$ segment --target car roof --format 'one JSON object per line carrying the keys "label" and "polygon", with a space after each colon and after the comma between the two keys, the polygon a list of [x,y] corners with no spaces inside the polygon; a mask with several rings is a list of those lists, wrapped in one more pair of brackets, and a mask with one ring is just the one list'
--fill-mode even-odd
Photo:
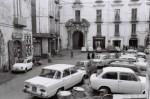
{"label": "car roof", "polygon": [[123,72],[130,73],[134,73],[134,71],[133,70],[129,68],[119,67],[106,67],[102,69],[104,70],[102,71],[107,72]]}
{"label": "car roof", "polygon": [[68,64],[55,64],[53,65],[48,66],[42,68],[44,69],[50,69],[55,70],[62,71],[66,69],[74,67],[74,65]]}

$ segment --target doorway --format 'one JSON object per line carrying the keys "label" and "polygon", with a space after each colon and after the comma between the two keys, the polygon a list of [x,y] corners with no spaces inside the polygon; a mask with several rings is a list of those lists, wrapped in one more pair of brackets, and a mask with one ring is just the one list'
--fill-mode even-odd
{"label": "doorway", "polygon": [[83,33],[80,31],[75,31],[73,34],[72,39],[73,37],[73,49],[81,49],[82,46],[83,48]]}
{"label": "doorway", "polygon": [[133,48],[137,48],[138,46],[138,40],[136,39],[132,39],[132,37],[129,41],[129,47]]}
{"label": "doorway", "polygon": [[113,40],[113,46],[116,47],[120,47],[121,45],[121,40]]}

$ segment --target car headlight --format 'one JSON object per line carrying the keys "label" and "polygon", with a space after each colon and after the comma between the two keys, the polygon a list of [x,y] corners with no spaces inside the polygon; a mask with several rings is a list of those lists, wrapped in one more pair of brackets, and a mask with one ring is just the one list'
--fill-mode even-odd
{"label": "car headlight", "polygon": [[29,85],[26,85],[24,86],[26,90],[27,89],[29,88]]}

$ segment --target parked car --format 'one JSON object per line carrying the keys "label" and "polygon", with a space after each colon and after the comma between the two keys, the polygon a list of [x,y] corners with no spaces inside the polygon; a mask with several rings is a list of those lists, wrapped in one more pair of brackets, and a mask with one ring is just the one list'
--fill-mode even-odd
{"label": "parked car", "polygon": [[21,59],[16,62],[12,67],[12,72],[27,72],[27,71],[32,69],[33,65],[32,61],[32,57],[28,57],[23,60]]}
{"label": "parked car", "polygon": [[137,60],[136,61],[137,58],[136,57],[129,54],[125,55],[122,55],[118,58],[121,59],[126,59],[131,62],[136,62]]}
{"label": "parked car", "polygon": [[90,61],[88,60],[80,60],[82,61],[78,61],[76,64],[77,67],[82,70],[86,70],[88,62]]}
{"label": "parked car", "polygon": [[27,93],[31,94],[31,95],[43,98],[48,98],[53,96],[59,92],[61,90],[65,90],[72,87],[77,84],[81,82],[83,82],[84,77],[85,73],[85,71],[76,69],[74,65],[66,64],[55,64],[50,66],[44,67],[42,68],[41,73],[40,75],[33,78],[29,79],[24,82],[24,92]]}
{"label": "parked car", "polygon": [[94,90],[103,90],[105,94],[112,93],[117,93],[134,94],[138,94],[143,93],[145,92],[145,88],[146,78],[144,77],[140,77],[136,75],[134,71],[128,68],[118,67],[107,67],[103,69],[102,73],[98,75],[94,74],[92,74],[90,78],[91,86]]}
{"label": "parked car", "polygon": [[150,45],[148,45],[145,49],[144,51],[146,54],[150,54]]}
{"label": "parked car", "polygon": [[143,52],[138,52],[136,57],[141,58],[147,59],[146,58],[146,54]]}

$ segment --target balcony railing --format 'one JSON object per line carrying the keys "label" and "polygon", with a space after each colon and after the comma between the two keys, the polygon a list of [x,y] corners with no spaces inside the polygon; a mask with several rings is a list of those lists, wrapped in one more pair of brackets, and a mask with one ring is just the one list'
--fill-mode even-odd
{"label": "balcony railing", "polygon": [[96,19],[96,23],[103,23],[103,20],[101,19]]}
{"label": "balcony railing", "polygon": [[26,19],[27,18],[21,17],[15,17],[14,20],[14,25],[17,27],[26,27],[27,24],[26,21],[27,23]]}
{"label": "balcony railing", "polygon": [[103,3],[105,1],[101,0],[96,0],[95,3]]}
{"label": "balcony railing", "polygon": [[131,17],[131,22],[138,22],[138,21],[137,17]]}
{"label": "balcony railing", "polygon": [[138,1],[140,0],[130,0],[134,2]]}
{"label": "balcony railing", "polygon": [[137,36],[137,34],[136,33],[132,33],[131,36],[131,38],[136,38]]}
{"label": "balcony railing", "polygon": [[116,37],[120,37],[120,33],[115,33],[114,36]]}
{"label": "balcony railing", "polygon": [[122,2],[122,0],[114,0],[114,3],[118,3]]}

